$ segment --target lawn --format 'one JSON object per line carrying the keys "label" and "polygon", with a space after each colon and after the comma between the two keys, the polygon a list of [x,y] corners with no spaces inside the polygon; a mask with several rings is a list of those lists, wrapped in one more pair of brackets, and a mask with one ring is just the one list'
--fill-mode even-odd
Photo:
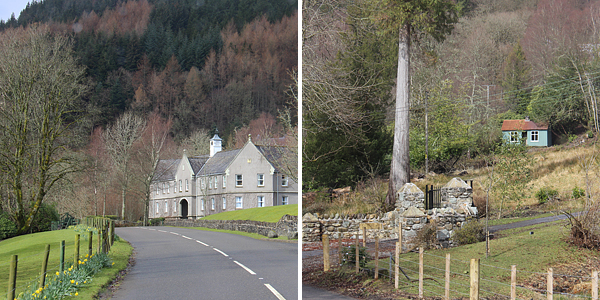
{"label": "lawn", "polygon": [[[50,244],[50,253],[47,274],[54,274],[59,270],[60,256],[60,242],[65,239],[65,264],[72,263],[74,255],[76,231],[69,229],[63,230],[53,231],[30,234],[0,241],[0,290],[4,292],[0,296],[5,298],[8,285],[9,268],[12,255],[18,255],[17,279],[17,295],[25,290],[29,284],[33,286],[38,284],[45,245]],[[132,250],[131,246],[124,241],[117,239],[109,254],[114,263],[113,267],[104,269],[94,277],[93,281],[78,291],[84,299],[89,299],[114,278],[119,271],[125,268]],[[84,256],[88,250],[87,234],[81,236],[80,249],[80,255]],[[93,244],[94,252],[97,246],[97,236],[94,236]]]}
{"label": "lawn", "polygon": [[268,207],[255,208],[233,211],[224,212],[207,216],[202,219],[206,220],[247,220],[265,222],[275,223],[281,219],[285,214],[296,216],[298,216],[298,204],[291,204],[289,205],[284,205]]}
{"label": "lawn", "polygon": [[[490,256],[485,258],[485,242],[447,249],[431,250],[426,251],[424,255],[424,277],[431,278],[424,281],[425,296],[444,296],[444,280],[445,260],[446,252],[451,254],[451,298],[469,297],[469,265],[472,258],[480,259],[481,289],[480,295],[487,297],[492,297],[500,295],[510,295],[510,273],[511,265],[517,265],[517,298],[532,298],[535,294],[530,288],[545,289],[545,274],[549,267],[553,267],[557,287],[571,287],[578,283],[590,281],[592,268],[598,268],[598,251],[579,249],[565,242],[567,230],[562,223],[557,222],[550,224],[541,224],[512,231],[507,237],[496,239],[490,241]],[[419,253],[407,253],[400,256],[400,266],[410,278],[412,282],[408,281],[404,275],[400,274],[400,289],[414,294],[418,293],[417,282],[412,281],[418,278],[419,263]],[[380,262],[380,268],[387,269],[388,261]],[[529,288],[521,287],[523,284]],[[570,280],[574,282],[565,282]]]}

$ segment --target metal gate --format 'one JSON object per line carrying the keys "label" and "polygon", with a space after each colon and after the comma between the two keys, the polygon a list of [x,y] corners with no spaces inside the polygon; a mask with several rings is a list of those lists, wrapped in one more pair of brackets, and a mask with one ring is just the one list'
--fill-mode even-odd
{"label": "metal gate", "polygon": [[437,188],[432,185],[426,185],[425,190],[425,209],[428,210],[435,208],[441,208],[442,196],[441,191],[441,187],[437,187]]}

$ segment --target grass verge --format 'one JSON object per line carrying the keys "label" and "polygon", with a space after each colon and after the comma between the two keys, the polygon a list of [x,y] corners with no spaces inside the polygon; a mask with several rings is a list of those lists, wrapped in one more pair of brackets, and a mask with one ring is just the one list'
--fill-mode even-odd
{"label": "grass verge", "polygon": [[[17,279],[17,285],[16,295],[24,291],[29,286],[38,285],[45,246],[50,243],[50,252],[47,273],[54,274],[59,270],[60,258],[60,242],[65,239],[65,264],[74,262],[75,238],[76,232],[70,228],[56,231],[43,232],[19,236],[6,240],[0,241],[0,270],[6,270],[0,273],[0,291],[3,291],[0,297],[6,298],[6,293],[8,286],[8,272],[12,255],[18,255]],[[126,266],[133,247],[121,240],[115,242],[109,255],[115,264],[112,268],[106,268],[95,275],[93,282],[79,290],[79,295],[84,295],[90,299],[104,286],[113,279],[118,272],[126,267]],[[87,235],[82,235],[80,245],[80,256],[87,254]],[[93,245],[94,253],[97,246],[95,239]]]}
{"label": "grass verge", "polygon": [[298,204],[291,204],[289,205],[284,205],[268,207],[255,208],[233,211],[224,212],[207,216],[207,217],[202,218],[206,220],[245,220],[265,222],[276,223],[286,214],[296,216],[298,216]]}
{"label": "grass verge", "polygon": [[[283,236],[278,236],[280,237],[270,239],[262,235],[254,233],[251,233],[239,231],[224,230],[218,229],[214,229],[202,227],[178,227],[181,228],[192,229],[199,230],[216,232],[229,233],[248,237],[256,239],[278,240],[288,240],[288,238]],[[297,239],[292,239],[294,240],[289,240],[292,241],[297,241]]]}

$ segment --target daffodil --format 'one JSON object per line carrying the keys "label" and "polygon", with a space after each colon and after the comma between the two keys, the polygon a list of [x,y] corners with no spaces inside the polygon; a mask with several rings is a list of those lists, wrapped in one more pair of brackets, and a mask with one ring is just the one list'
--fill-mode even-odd
{"label": "daffodil", "polygon": [[76,291],[75,296],[78,296],[78,292],[77,293]]}
{"label": "daffodil", "polygon": [[72,284],[76,283],[75,282],[72,278],[71,283]]}

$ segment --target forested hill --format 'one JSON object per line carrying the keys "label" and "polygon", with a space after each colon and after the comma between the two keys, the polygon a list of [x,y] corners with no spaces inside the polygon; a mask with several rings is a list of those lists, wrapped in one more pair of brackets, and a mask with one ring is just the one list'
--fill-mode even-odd
{"label": "forested hill", "polygon": [[297,1],[281,0],[134,0],[129,1],[107,0],[46,0],[32,2],[20,14],[18,18],[0,22],[0,30],[37,23],[48,23],[53,32],[65,33],[73,36],[75,52],[80,62],[86,66],[92,91],[85,97],[82,109],[88,113],[82,135],[96,126],[109,124],[125,111],[132,110],[144,114],[158,109],[164,117],[173,117],[172,132],[175,140],[182,140],[200,129],[217,129],[226,137],[232,133],[234,128],[246,125],[262,113],[276,115],[289,99],[288,90],[293,81],[290,73],[297,68]]}

